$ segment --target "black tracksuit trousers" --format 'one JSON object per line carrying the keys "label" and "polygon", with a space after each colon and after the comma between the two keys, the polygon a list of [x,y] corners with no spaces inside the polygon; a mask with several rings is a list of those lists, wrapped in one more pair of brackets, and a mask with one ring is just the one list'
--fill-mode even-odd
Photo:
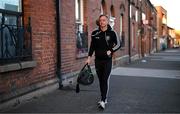
{"label": "black tracksuit trousers", "polygon": [[96,70],[99,80],[100,89],[101,95],[101,100],[105,102],[106,97],[107,97],[109,86],[109,79],[112,67],[112,59],[104,60],[97,60],[96,58],[95,62],[95,66]]}

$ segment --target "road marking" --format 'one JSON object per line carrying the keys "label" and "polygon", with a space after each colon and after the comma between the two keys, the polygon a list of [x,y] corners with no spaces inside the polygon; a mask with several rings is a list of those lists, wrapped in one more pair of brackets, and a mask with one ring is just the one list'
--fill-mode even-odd
{"label": "road marking", "polygon": [[167,62],[171,61],[175,62],[173,61],[178,61],[176,62],[180,61],[180,59],[167,59],[161,58],[163,59],[150,59],[153,61],[163,61]]}
{"label": "road marking", "polygon": [[179,52],[179,50],[167,50],[164,52]]}
{"label": "road marking", "polygon": [[113,69],[111,75],[125,76],[129,76],[142,77],[148,77],[163,78],[169,78],[176,79],[180,79],[180,70],[165,70],[157,69],[159,70],[155,69],[151,69],[137,68],[131,68],[123,67],[120,67]]}
{"label": "road marking", "polygon": [[150,56],[156,55],[154,56],[166,56],[164,55],[171,56],[180,56],[180,55],[179,51],[178,53],[154,53]]}
{"label": "road marking", "polygon": [[176,56],[172,57],[174,56],[168,56],[170,57],[166,56],[158,56],[160,57],[152,56],[147,57],[151,59],[150,60],[154,61],[152,60],[157,61],[168,61],[166,62],[171,61],[178,61],[176,62],[180,61],[180,57]]}

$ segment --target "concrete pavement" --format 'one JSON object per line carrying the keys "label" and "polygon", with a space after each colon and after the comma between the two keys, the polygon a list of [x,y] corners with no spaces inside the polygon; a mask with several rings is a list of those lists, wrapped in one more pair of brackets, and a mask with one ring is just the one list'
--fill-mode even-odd
{"label": "concrete pavement", "polygon": [[25,103],[15,106],[5,112],[14,113],[166,113],[180,113],[180,53],[180,49],[167,50],[159,53],[156,53],[144,58],[145,61],[139,60],[134,62],[128,65],[124,65],[113,70],[110,82],[110,88],[108,100],[108,103],[104,111],[97,109],[97,103],[100,97],[98,82],[97,77],[94,83],[90,86],[80,86],[81,90],[79,94],[75,93],[75,86],[65,88],[62,90],[56,90],[48,94],[41,97],[36,97],[30,100]]}

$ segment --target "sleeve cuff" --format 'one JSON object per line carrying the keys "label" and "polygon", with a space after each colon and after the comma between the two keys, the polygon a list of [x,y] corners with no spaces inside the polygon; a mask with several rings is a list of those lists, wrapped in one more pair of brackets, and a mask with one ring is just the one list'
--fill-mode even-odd
{"label": "sleeve cuff", "polygon": [[113,49],[110,49],[111,53],[115,52],[113,50]]}

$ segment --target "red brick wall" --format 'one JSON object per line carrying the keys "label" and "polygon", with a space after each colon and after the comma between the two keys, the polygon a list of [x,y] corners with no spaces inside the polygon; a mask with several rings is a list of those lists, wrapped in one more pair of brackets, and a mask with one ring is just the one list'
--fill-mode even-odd
{"label": "red brick wall", "polygon": [[48,78],[54,77],[55,73],[56,53],[56,27],[55,14],[56,16],[55,7],[55,3],[54,1],[40,0],[35,0],[37,1],[31,0],[31,8],[32,14],[31,12],[32,28],[33,46],[33,55],[34,59],[38,61],[38,65],[35,70],[34,68],[35,77],[37,74],[37,78],[36,76],[35,79]]}
{"label": "red brick wall", "polygon": [[62,69],[62,73],[65,73],[72,72],[72,70],[74,70],[77,64],[75,64],[76,58],[75,59],[76,51],[76,47],[75,40],[76,42],[75,35],[75,3],[73,2],[67,2],[67,0],[61,0],[61,32],[61,57],[62,65],[61,63]]}

